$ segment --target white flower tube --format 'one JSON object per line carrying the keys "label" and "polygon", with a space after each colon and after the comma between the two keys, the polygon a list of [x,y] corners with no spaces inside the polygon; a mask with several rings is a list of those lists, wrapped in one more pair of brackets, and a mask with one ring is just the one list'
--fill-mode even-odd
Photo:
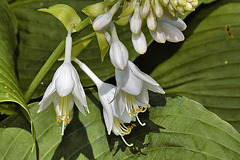
{"label": "white flower tube", "polygon": [[72,44],[71,31],[69,31],[66,39],[65,58],[63,64],[59,67],[55,73],[51,83],[50,83],[45,92],[43,98],[39,103],[40,107],[39,108],[38,113],[42,111],[48,107],[53,101],[55,108],[55,109],[57,116],[57,120],[59,123],[62,122],[62,131],[61,135],[64,135],[64,131],[66,124],[70,122],[69,113],[73,107],[74,102],[75,103],[79,110],[85,115],[85,109],[89,112],[87,105],[86,97],[82,86],[80,82],[80,79],[78,74],[76,70],[71,63],[71,54]]}
{"label": "white flower tube", "polygon": [[119,8],[120,7],[120,3],[118,2],[116,3],[115,3],[109,11],[99,16],[94,20],[92,24],[93,28],[95,31],[99,31],[105,29],[112,21],[112,19],[114,15]]}

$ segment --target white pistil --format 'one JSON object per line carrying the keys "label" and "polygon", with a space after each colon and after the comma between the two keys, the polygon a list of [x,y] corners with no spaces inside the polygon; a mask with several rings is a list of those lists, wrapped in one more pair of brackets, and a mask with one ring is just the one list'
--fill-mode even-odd
{"label": "white pistil", "polygon": [[132,142],[131,144],[127,143],[123,136],[121,136],[121,137],[123,141],[128,147],[132,147],[133,146]]}

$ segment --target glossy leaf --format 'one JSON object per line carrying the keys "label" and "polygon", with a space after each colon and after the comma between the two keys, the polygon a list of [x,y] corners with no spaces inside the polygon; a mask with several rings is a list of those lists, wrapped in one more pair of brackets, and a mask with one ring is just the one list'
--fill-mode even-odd
{"label": "glossy leaf", "polygon": [[240,132],[240,75],[240,58],[239,54],[240,48],[239,41],[240,43],[240,5],[239,1],[222,1],[220,2],[211,4],[206,6],[195,15],[188,20],[190,20],[186,34],[188,36],[183,44],[174,56],[156,68],[151,75],[159,82],[161,86],[165,88],[167,93],[171,93],[183,95],[193,99],[199,102],[209,109],[217,114],[225,120],[231,123]]}
{"label": "glossy leaf", "polygon": [[[137,127],[133,129],[131,134],[124,137],[128,142],[136,145],[132,148],[128,148],[122,141],[121,138],[113,135],[108,136],[104,125],[104,121],[102,115],[102,107],[97,96],[95,89],[90,89],[86,91],[90,114],[84,116],[75,108],[71,116],[71,121],[68,125],[65,131],[65,135],[61,137],[61,130],[56,121],[54,108],[50,106],[41,113],[37,113],[38,107],[38,103],[34,103],[30,105],[30,110],[33,117],[33,122],[36,129],[36,134],[38,145],[39,159],[113,159],[156,159],[158,158],[167,159],[231,159],[236,160],[240,158],[240,134],[230,125],[212,113],[207,110],[197,102],[188,99],[184,97],[170,97],[157,94],[151,94],[150,102],[152,106],[147,112],[139,114],[141,121],[146,123],[147,125],[143,127],[136,122]],[[6,144],[4,148],[8,148],[8,139],[3,137],[14,137],[11,135],[22,134],[26,130],[13,128],[7,135],[0,132],[1,143]],[[14,123],[22,122],[21,117],[15,115],[15,118],[10,118],[4,121],[4,125],[7,129],[2,128],[0,131],[9,129],[8,126],[14,127]],[[26,155],[19,155],[18,158],[22,159],[33,155],[25,150],[30,146],[23,148],[19,148],[18,154],[25,151]],[[30,138],[21,139],[16,136],[15,141],[21,140],[25,144],[29,144]],[[22,144],[15,143],[10,147],[17,147]],[[12,123],[6,123],[10,120]]]}
{"label": "glossy leaf", "polygon": [[[1,1],[0,4],[0,58],[0,102],[14,102],[18,104],[25,110],[26,115],[27,119],[30,116],[25,101],[24,101],[22,93],[19,87],[19,83],[16,76],[14,64],[13,57],[17,44],[16,34],[17,30],[17,24],[16,19],[7,3],[5,1]],[[3,105],[6,107],[1,109],[5,109],[4,113],[8,113],[7,108],[12,106],[14,105]],[[13,108],[9,108],[9,112],[13,113],[14,106]]]}

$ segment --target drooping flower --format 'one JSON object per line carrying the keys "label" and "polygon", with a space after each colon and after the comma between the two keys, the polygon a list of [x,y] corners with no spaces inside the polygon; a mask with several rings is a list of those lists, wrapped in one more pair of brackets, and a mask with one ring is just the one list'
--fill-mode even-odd
{"label": "drooping flower", "polygon": [[128,61],[128,65],[124,71],[122,71],[115,69],[115,76],[117,83],[117,87],[115,95],[115,98],[119,107],[120,112],[121,114],[126,110],[131,117],[135,119],[135,116],[141,125],[146,125],[140,121],[138,117],[138,113],[146,111],[146,110],[149,105],[149,99],[148,90],[159,93],[163,94],[165,93],[164,91],[155,80],[148,75],[139,70],[139,69],[135,64],[130,61]]}
{"label": "drooping flower", "polygon": [[65,58],[63,64],[59,67],[55,73],[51,83],[50,83],[45,92],[43,98],[39,103],[40,107],[39,108],[38,113],[44,110],[45,109],[53,102],[57,116],[57,120],[60,124],[62,121],[62,131],[61,135],[64,135],[64,131],[66,124],[70,122],[69,113],[72,109],[73,108],[73,104],[75,103],[79,110],[85,115],[85,109],[89,114],[89,110],[88,110],[86,98],[82,85],[81,85],[79,76],[76,70],[72,64],[71,63],[71,54],[72,44],[71,31],[69,31],[66,39]]}
{"label": "drooping flower", "polygon": [[101,103],[103,107],[103,114],[105,125],[107,129],[108,134],[110,135],[111,131],[116,135],[118,136],[119,135],[127,146],[131,146],[134,144],[129,144],[125,141],[124,136],[130,134],[131,131],[134,126],[135,128],[135,124],[129,125],[127,126],[123,123],[129,123],[133,120],[132,119],[125,109],[122,115],[121,113],[120,115],[119,108],[116,101],[114,100],[113,100],[116,89],[117,88],[113,85],[106,83],[105,83],[98,78],[84,63],[75,58],[75,60],[74,60],[79,66],[93,81],[96,85],[98,89],[98,93],[100,100]]}
{"label": "drooping flower", "polygon": [[110,23],[110,27],[111,37],[109,42],[110,46],[110,51],[109,51],[111,63],[115,66],[114,67],[120,70],[124,70],[127,65],[128,60],[129,56],[127,48],[124,45],[119,39],[117,33],[114,23]]}
{"label": "drooping flower", "polygon": [[105,29],[112,21],[112,19],[114,15],[119,8],[120,7],[120,3],[118,2],[116,3],[115,3],[111,9],[107,12],[103,14],[102,14],[99,16],[94,20],[92,25],[94,30],[97,31],[99,31]]}
{"label": "drooping flower", "polygon": [[165,43],[166,41],[166,40],[170,42],[178,42],[183,41],[185,37],[181,31],[185,30],[186,29],[186,25],[179,17],[176,21],[168,19],[169,18],[163,17],[162,18],[158,18],[158,22],[156,30],[149,30],[149,31],[151,35],[154,40],[160,43]]}

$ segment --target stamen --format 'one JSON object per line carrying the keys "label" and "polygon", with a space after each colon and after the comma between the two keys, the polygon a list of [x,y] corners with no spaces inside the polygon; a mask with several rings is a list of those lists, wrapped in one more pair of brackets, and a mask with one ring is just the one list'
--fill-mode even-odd
{"label": "stamen", "polygon": [[134,145],[132,143],[130,144],[127,143],[123,136],[121,136],[121,137],[123,141],[128,147],[132,147]]}
{"label": "stamen", "polygon": [[65,126],[65,121],[63,121],[62,124],[62,130],[61,134],[63,137],[64,133],[64,128],[65,130],[64,126],[65,128],[64,124]]}
{"label": "stamen", "polygon": [[145,126],[146,124],[147,123],[142,123],[137,115],[136,116],[138,121],[141,126]]}

